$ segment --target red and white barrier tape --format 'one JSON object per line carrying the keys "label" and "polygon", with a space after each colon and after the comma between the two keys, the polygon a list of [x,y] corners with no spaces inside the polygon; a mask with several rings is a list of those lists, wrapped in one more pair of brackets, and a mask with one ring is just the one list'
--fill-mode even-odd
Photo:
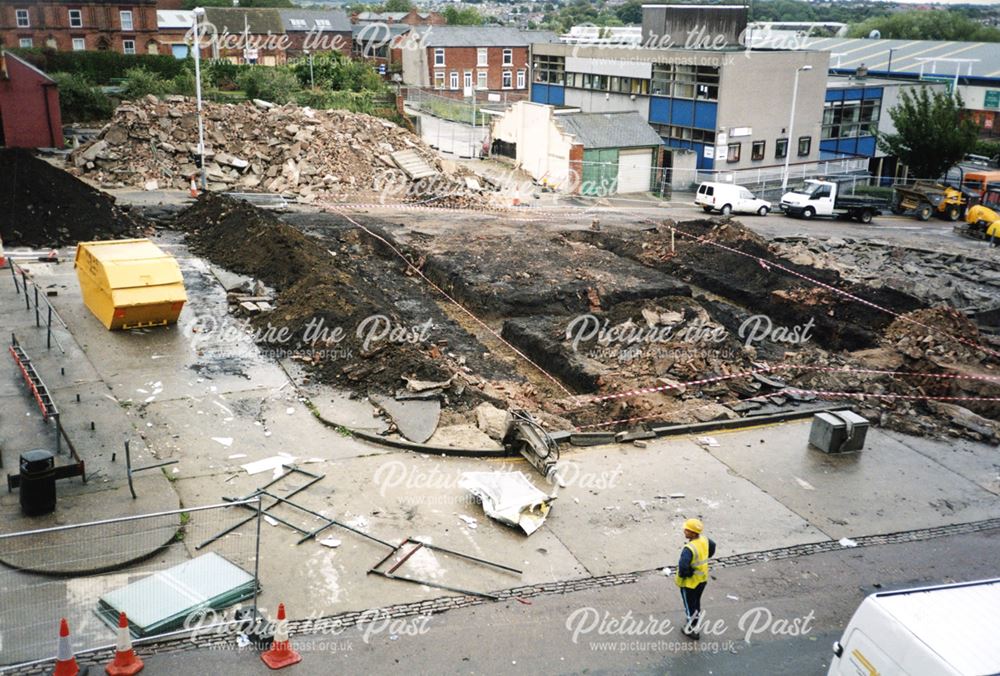
{"label": "red and white barrier tape", "polygon": [[[924,323],[838,288],[807,276],[774,261],[768,261],[760,257],[720,243],[703,236],[693,235],[671,225],[666,227],[683,236],[701,243],[709,244],[719,248],[754,260],[765,270],[772,272],[771,268],[776,268],[794,276],[798,277],[814,285],[828,290],[854,301],[886,313],[927,330],[932,333],[945,336],[953,340],[996,357],[1000,358],[1000,352],[993,349],[945,331],[940,331]],[[664,225],[650,219],[644,219],[649,223],[659,226]]]}

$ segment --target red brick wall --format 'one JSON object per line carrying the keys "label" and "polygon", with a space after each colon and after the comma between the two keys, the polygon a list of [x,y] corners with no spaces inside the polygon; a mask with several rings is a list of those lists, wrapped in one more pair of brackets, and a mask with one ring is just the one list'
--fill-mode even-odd
{"label": "red brick wall", "polygon": [[4,143],[7,147],[63,147],[58,90],[56,86],[33,69],[10,57],[5,59],[8,76],[5,80],[0,75],[0,123],[2,127]]}
{"label": "red brick wall", "polygon": [[579,194],[583,173],[583,167],[584,149],[582,144],[575,144],[570,147],[569,162],[569,167],[572,178],[573,194]]}
{"label": "red brick wall", "polygon": [[[148,53],[150,43],[157,38],[156,0],[110,0],[106,2],[19,2],[15,0],[0,0],[0,45],[18,48],[21,38],[31,38],[34,47],[54,46],[58,50],[71,51],[73,38],[84,38],[86,49],[93,50],[102,48],[122,52],[125,39],[135,41],[136,53]],[[28,9],[30,26],[26,28],[17,27],[16,14],[17,9]],[[132,31],[122,31],[120,11],[132,11]],[[70,27],[69,9],[81,9],[82,27]]]}
{"label": "red brick wall", "polygon": [[[512,47],[512,66],[502,66],[503,47],[489,47],[487,54],[487,90],[494,92],[506,91],[510,94],[526,94],[529,86],[528,75],[528,47]],[[435,87],[435,72],[445,72],[444,86],[446,91],[451,91],[451,71],[457,71],[459,75],[458,92],[460,96],[464,85],[464,71],[471,70],[473,87],[478,87],[478,71],[483,69],[477,66],[478,58],[477,47],[445,47],[445,68],[434,67],[434,47],[427,47],[427,53],[430,87]],[[511,71],[511,87],[504,89],[502,81],[504,71]],[[524,86],[518,89],[517,70],[524,70]]]}

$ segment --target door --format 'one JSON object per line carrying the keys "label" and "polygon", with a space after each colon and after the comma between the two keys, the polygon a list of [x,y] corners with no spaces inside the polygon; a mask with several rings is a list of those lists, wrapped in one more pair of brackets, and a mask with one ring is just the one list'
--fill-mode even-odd
{"label": "door", "polygon": [[650,190],[650,184],[652,173],[652,149],[646,148],[638,150],[623,150],[619,152],[617,183],[617,193],[647,192]]}
{"label": "door", "polygon": [[618,151],[614,149],[606,149],[602,150],[584,150],[582,180],[580,191],[581,195],[596,196],[606,196],[614,193],[616,188],[618,169]]}

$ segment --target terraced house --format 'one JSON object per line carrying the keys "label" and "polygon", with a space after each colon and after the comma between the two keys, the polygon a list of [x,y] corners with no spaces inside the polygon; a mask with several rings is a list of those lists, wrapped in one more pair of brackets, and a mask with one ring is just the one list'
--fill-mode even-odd
{"label": "terraced house", "polygon": [[48,48],[64,51],[107,50],[130,54],[147,53],[158,53],[156,0],[104,0],[100,1],[26,0],[0,0],[0,46],[11,48]]}
{"label": "terraced house", "polygon": [[431,26],[419,32],[412,32],[413,39],[402,46],[402,74],[404,83],[413,86],[430,87],[445,95],[461,97],[468,91],[476,92],[477,97],[499,94],[498,100],[516,101],[527,97],[529,80],[528,68],[529,40],[517,29],[504,27]]}
{"label": "terraced house", "polygon": [[51,0],[41,2],[22,0],[0,0],[0,47],[43,47],[65,51],[82,51],[87,49],[108,50],[130,54],[156,54],[159,48],[156,39],[156,0],[113,0],[74,2]]}

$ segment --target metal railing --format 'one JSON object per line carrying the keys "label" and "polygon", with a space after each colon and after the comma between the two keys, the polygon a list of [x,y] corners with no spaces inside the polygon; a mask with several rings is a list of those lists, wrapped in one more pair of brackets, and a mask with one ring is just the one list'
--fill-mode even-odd
{"label": "metal railing", "polygon": [[[110,519],[0,535],[0,623],[0,671],[42,664],[55,658],[60,618],[68,619],[74,653],[113,649],[116,635],[108,620],[118,621],[112,603],[103,601],[110,593],[212,552],[252,576],[251,602],[256,610],[260,565],[260,498]],[[208,550],[196,551],[194,544],[247,518],[247,507],[257,512],[256,524],[215,539]],[[188,616],[139,636],[136,641],[151,641],[189,631]],[[133,612],[142,617],[155,616],[165,598],[143,597],[132,595]],[[189,597],[194,610],[207,607],[198,601],[198,590],[178,587],[175,579],[172,596]],[[206,580],[204,576],[195,581],[201,588],[207,583],[218,583],[221,588],[227,580]],[[215,621],[218,627],[231,623],[233,619]],[[200,624],[199,632],[210,628]]]}

